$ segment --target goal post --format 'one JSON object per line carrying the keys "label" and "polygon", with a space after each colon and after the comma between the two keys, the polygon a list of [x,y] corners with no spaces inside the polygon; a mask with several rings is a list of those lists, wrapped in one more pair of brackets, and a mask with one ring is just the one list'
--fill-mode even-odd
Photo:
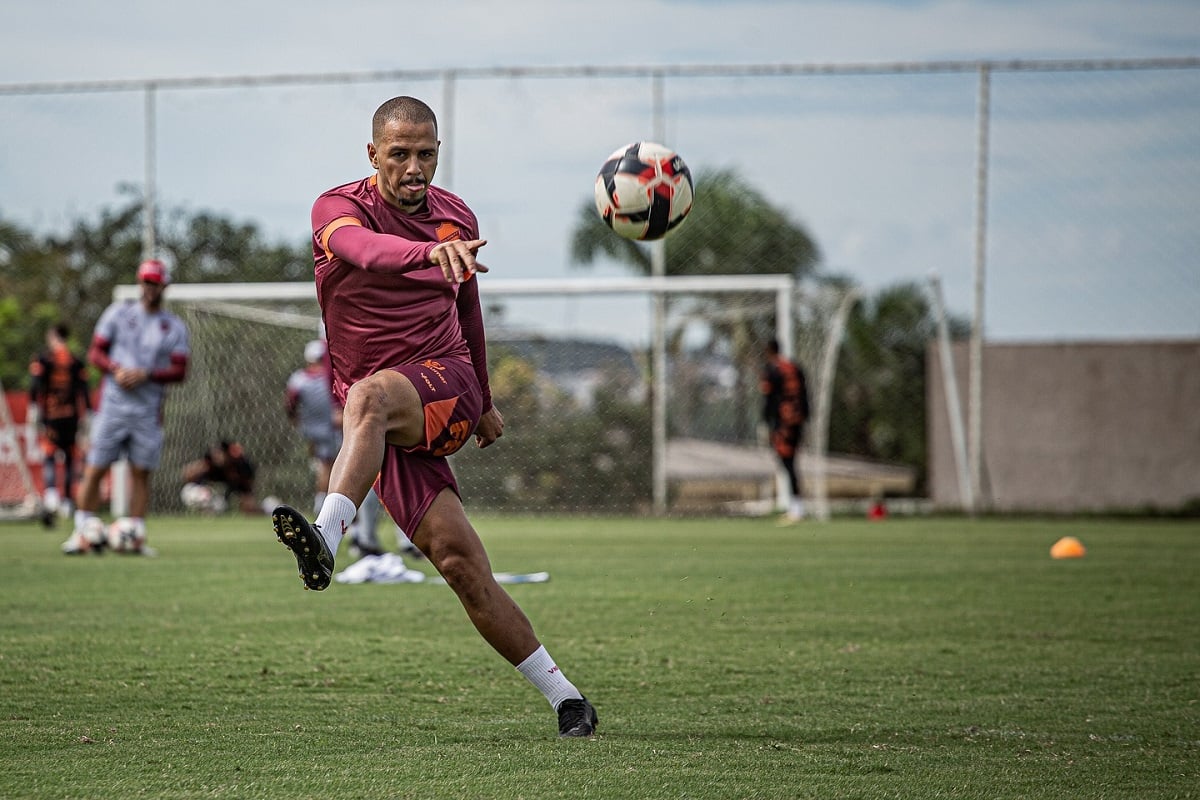
{"label": "goal post", "polygon": [[[483,509],[529,513],[657,513],[655,497],[668,497],[667,514],[677,510],[680,475],[665,466],[669,454],[654,446],[660,424],[668,452],[684,441],[703,441],[733,456],[752,456],[756,478],[772,496],[778,483],[774,454],[758,439],[758,376],[765,339],[774,337],[806,366],[814,408],[828,408],[833,372],[822,368],[831,324],[845,324],[835,313],[846,291],[824,286],[798,288],[791,275],[716,275],[518,280],[487,278],[481,286],[494,397],[508,421],[501,456],[467,447],[453,459],[466,501]],[[239,440],[258,469],[259,493],[297,502],[311,495],[311,478],[303,442],[286,420],[283,403],[287,375],[303,365],[303,345],[321,329],[313,282],[275,283],[172,284],[166,303],[190,328],[193,355],[188,380],[170,391],[165,414],[166,440],[163,461],[152,487],[154,508],[181,510],[179,472],[212,441],[224,438]],[[651,309],[655,297],[666,299],[666,374],[653,374]],[[814,468],[824,464],[824,437],[816,432],[814,420],[801,462]],[[665,391],[666,419],[652,418],[654,391]],[[825,508],[818,481],[805,482],[816,512]],[[746,508],[778,507],[776,497],[760,497]],[[121,286],[114,292],[117,299],[138,297],[136,286]],[[738,479],[754,482],[749,471]]]}

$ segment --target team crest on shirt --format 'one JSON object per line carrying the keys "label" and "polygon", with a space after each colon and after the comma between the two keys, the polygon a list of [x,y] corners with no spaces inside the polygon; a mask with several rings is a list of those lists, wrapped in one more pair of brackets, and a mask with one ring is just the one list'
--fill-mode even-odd
{"label": "team crest on shirt", "polygon": [[444,242],[458,240],[462,240],[462,232],[458,226],[450,222],[443,222],[434,230],[439,242]]}

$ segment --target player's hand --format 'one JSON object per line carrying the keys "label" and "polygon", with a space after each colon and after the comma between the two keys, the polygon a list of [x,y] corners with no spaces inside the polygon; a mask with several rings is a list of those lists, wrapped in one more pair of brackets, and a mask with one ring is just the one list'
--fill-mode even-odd
{"label": "player's hand", "polygon": [[490,445],[503,435],[504,421],[499,411],[494,406],[481,416],[475,431],[476,444],[480,448],[484,448]]}
{"label": "player's hand", "polygon": [[479,249],[486,244],[486,240],[478,239],[474,240],[453,240],[440,243],[430,250],[429,261],[440,268],[446,281],[455,284],[459,284],[468,279],[476,272],[489,272],[488,268],[476,260],[476,255]]}
{"label": "player's hand", "polygon": [[147,381],[148,377],[148,371],[140,368],[130,367],[118,367],[115,371],[114,376],[118,384],[122,389],[129,390],[136,388]]}

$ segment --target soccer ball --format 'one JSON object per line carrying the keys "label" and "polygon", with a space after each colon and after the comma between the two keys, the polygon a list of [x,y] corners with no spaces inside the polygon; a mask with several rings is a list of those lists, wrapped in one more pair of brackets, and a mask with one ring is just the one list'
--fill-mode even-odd
{"label": "soccer ball", "polygon": [[102,551],[107,544],[107,536],[103,521],[98,517],[89,517],[82,528],[81,538],[77,543],[82,551]]}
{"label": "soccer ball", "polygon": [[600,216],[613,231],[625,238],[644,241],[661,239],[685,219],[693,206],[693,186],[690,170],[680,156],[665,146],[650,142],[635,142],[615,151],[604,163],[595,181],[595,203]]}
{"label": "soccer ball", "polygon": [[140,553],[143,549],[146,538],[144,528],[138,525],[131,519],[127,517],[121,517],[114,521],[107,529],[107,545],[113,552],[128,553]]}
{"label": "soccer ball", "polygon": [[195,511],[207,511],[211,504],[213,495],[211,488],[203,484],[195,483],[186,483],[181,490],[181,500],[186,508]]}
{"label": "soccer ball", "polygon": [[63,554],[73,555],[91,552],[100,554],[108,544],[108,534],[105,524],[100,518],[93,516],[88,518],[82,527],[77,527],[62,545]]}
{"label": "soccer ball", "polygon": [[209,514],[219,514],[225,511],[226,505],[224,496],[213,490],[208,484],[194,483],[188,483],[183,486],[180,493],[181,501],[188,510]]}

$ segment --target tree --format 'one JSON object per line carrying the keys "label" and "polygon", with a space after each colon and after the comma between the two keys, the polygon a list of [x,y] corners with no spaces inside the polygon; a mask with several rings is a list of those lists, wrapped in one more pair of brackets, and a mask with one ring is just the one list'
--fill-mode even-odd
{"label": "tree", "polygon": [[[857,304],[851,313],[835,379],[829,440],[830,450],[891,462],[918,467],[918,490],[923,490],[927,467],[926,428],[926,356],[928,345],[937,336],[936,325],[925,290],[917,283],[905,283],[882,289],[878,294]],[[952,318],[949,323],[952,334],[963,334],[968,328],[967,322]]]}
{"label": "tree", "polygon": [[[665,270],[668,275],[778,274],[794,276],[798,280],[815,276],[821,251],[807,230],[731,169],[698,171],[695,182],[696,202],[687,220],[670,234],[665,251]],[[720,416],[726,420],[724,437],[693,408],[671,418],[672,434],[744,439],[753,431],[753,418],[744,400],[756,385],[758,356],[764,341],[775,333],[773,316],[763,313],[761,295],[732,293],[722,297],[672,298],[669,311],[678,324],[668,335],[674,362],[682,363],[682,331],[690,321],[704,320],[708,340],[695,346],[695,358],[725,357],[737,366],[735,403],[743,406]],[[651,275],[650,247],[616,235],[601,221],[590,199],[580,205],[570,250],[574,262],[587,267],[602,257],[615,260],[637,274]],[[688,374],[702,375],[702,371],[678,370],[673,379],[680,402],[695,406],[705,395],[701,385],[686,384]]]}
{"label": "tree", "polygon": [[[786,212],[772,205],[769,200],[732,170],[722,169],[697,173],[695,184],[696,202],[688,218],[670,234],[666,255],[667,275],[758,274],[788,274],[800,279],[813,275],[820,258],[819,248],[804,227],[788,218]],[[651,274],[650,251],[646,245],[617,236],[600,219],[590,199],[580,206],[571,244],[572,260],[579,265],[588,266],[602,256],[616,260],[638,274]]]}
{"label": "tree", "polygon": [[[25,387],[28,361],[42,345],[45,328],[59,320],[68,322],[72,330],[71,345],[78,351],[85,346],[102,311],[111,301],[114,286],[132,282],[142,253],[142,198],[132,196],[122,207],[103,209],[96,220],[76,220],[65,234],[40,237],[10,222],[0,221],[0,297],[0,322],[4,347],[0,362],[0,378],[8,389]],[[303,280],[311,278],[312,257],[306,246],[265,243],[255,224],[239,223],[207,213],[190,214],[177,210],[165,213],[157,231],[157,246],[173,264],[175,282],[216,282]]]}

